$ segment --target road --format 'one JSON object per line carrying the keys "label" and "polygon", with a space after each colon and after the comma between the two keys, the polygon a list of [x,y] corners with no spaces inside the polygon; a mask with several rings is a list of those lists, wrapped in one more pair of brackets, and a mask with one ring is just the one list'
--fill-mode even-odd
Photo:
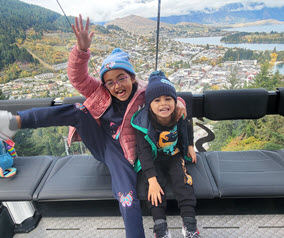
{"label": "road", "polygon": [[45,67],[53,71],[55,70],[52,66],[41,59],[30,50],[31,49],[26,48],[27,51],[36,59],[41,63],[39,64],[41,64]]}

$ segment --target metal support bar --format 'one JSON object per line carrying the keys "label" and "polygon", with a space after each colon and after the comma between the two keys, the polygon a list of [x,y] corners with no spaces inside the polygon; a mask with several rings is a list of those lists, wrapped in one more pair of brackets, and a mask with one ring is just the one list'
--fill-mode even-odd
{"label": "metal support bar", "polygon": [[6,206],[15,224],[20,224],[25,220],[28,218],[33,216],[35,212],[35,211],[34,207],[32,203],[28,201],[25,201],[21,202],[3,202],[3,205]]}
{"label": "metal support bar", "polygon": [[14,228],[14,233],[27,233],[31,231],[36,228],[38,224],[41,219],[41,214],[37,213],[35,209],[32,203],[33,202],[25,201],[22,201],[18,202],[3,202],[3,204],[7,209],[15,225]]}

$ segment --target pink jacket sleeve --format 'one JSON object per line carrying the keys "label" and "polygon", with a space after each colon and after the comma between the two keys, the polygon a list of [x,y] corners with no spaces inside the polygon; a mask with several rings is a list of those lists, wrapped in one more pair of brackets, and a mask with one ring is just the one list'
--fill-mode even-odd
{"label": "pink jacket sleeve", "polygon": [[68,63],[67,73],[70,81],[74,88],[84,96],[87,98],[101,85],[101,81],[99,79],[95,79],[91,76],[89,75],[88,70],[88,63],[90,56],[90,49],[86,52],[80,51],[77,48],[77,44],[72,50],[70,53]]}

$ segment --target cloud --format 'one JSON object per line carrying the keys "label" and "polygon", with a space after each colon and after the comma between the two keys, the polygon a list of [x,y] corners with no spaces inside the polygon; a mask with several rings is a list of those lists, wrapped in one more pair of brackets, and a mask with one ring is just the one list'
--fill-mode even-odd
{"label": "cloud", "polygon": [[[120,17],[124,17],[132,14],[144,17],[153,17],[157,16],[158,0],[82,0],[58,0],[67,15],[77,16],[80,12],[85,17],[89,16],[92,21],[99,22],[108,21]],[[280,7],[284,6],[284,0],[207,0],[161,0],[161,16],[181,15],[185,15],[192,11],[201,11],[205,9],[218,9],[227,4],[240,2],[244,5],[246,9],[251,10],[251,3],[261,3],[265,6],[270,7]],[[49,1],[37,0],[21,0],[24,2],[35,4],[63,14],[56,0]],[[261,7],[261,4],[255,7]]]}

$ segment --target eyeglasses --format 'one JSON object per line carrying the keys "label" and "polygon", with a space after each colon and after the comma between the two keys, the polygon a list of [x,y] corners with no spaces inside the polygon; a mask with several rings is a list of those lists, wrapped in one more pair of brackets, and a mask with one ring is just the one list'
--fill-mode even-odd
{"label": "eyeglasses", "polygon": [[125,76],[124,76],[115,81],[109,81],[104,84],[105,87],[109,89],[113,89],[117,83],[119,86],[120,86],[126,82],[128,77],[130,76],[127,75]]}

